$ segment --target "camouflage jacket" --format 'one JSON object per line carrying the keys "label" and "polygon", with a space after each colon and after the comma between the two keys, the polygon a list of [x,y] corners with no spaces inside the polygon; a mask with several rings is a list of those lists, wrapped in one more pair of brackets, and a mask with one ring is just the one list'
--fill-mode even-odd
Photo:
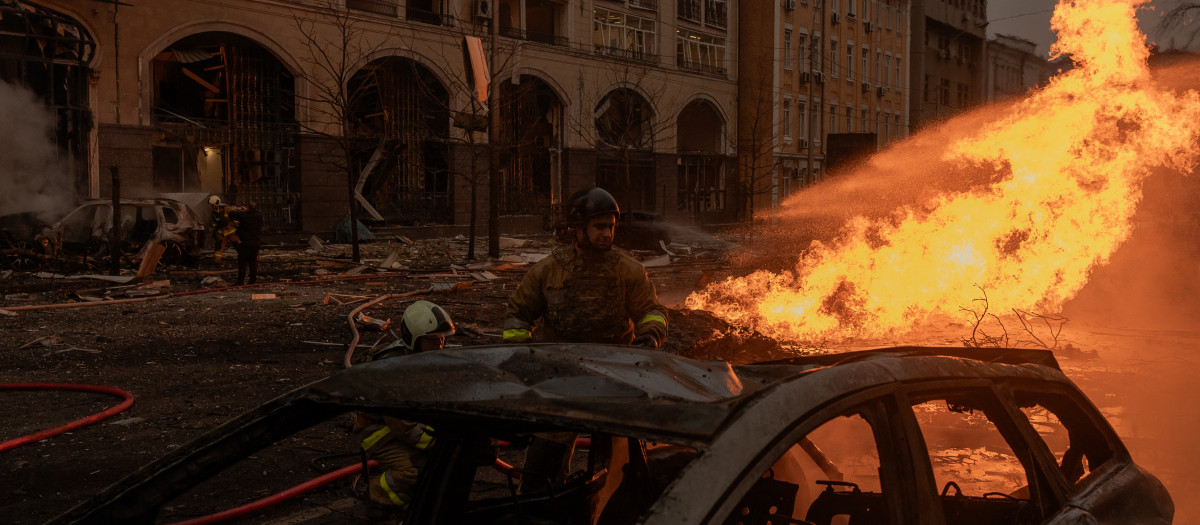
{"label": "camouflage jacket", "polygon": [[654,287],[641,264],[626,252],[616,249],[605,252],[597,260],[585,259],[576,254],[574,244],[556,249],[550,256],[535,264],[525,275],[522,281],[507,303],[504,336],[505,342],[525,342],[532,337],[539,342],[574,342],[628,344],[637,336],[650,335],[654,337],[656,347],[665,342],[667,333],[667,310],[659,304]]}

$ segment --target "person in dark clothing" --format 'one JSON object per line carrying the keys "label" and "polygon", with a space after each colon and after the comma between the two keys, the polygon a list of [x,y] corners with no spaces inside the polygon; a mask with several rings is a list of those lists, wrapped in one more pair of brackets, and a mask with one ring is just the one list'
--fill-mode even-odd
{"label": "person in dark clothing", "polygon": [[263,225],[263,217],[257,209],[256,202],[250,201],[247,205],[234,208],[229,214],[230,219],[237,221],[239,242],[235,246],[238,256],[238,268],[237,285],[250,284],[256,284],[258,256],[261,245],[261,232]]}

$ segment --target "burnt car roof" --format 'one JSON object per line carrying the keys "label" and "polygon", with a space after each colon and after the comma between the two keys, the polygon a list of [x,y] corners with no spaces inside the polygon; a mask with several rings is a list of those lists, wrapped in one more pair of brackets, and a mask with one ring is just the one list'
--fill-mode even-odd
{"label": "burnt car roof", "polygon": [[486,428],[493,435],[565,428],[608,433],[707,449],[744,413],[775,405],[767,399],[787,403],[801,414],[863,389],[900,382],[957,378],[982,379],[1022,378],[1070,384],[1047,351],[1030,350],[905,347],[803,357],[768,363],[733,367],[722,361],[699,361],[648,349],[593,344],[538,344],[460,348],[396,357],[352,367],[271,400],[145,466],[55,519],[52,523],[106,523],[141,519],[148,508],[156,508],[193,485],[274,441],[353,409],[429,422],[442,428],[460,427],[459,431]]}
{"label": "burnt car roof", "polygon": [[[453,349],[404,356],[356,366],[288,394],[318,403],[416,416],[495,419],[625,433],[639,438],[680,442],[699,447],[718,434],[729,415],[762,391],[802,375],[861,363],[865,369],[877,370],[881,364],[887,371],[867,374],[875,384],[896,380],[945,377],[1026,376],[1065,380],[1052,353],[1047,350],[898,347],[843,353],[805,356],[771,362],[733,367],[722,361],[700,361],[646,349],[592,344],[537,344]],[[936,358],[937,365],[918,362],[921,357]],[[845,392],[823,389],[831,399]]]}

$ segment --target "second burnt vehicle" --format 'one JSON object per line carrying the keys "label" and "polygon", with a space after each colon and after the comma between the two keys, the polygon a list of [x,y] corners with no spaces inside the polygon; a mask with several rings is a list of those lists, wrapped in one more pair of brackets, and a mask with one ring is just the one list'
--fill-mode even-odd
{"label": "second burnt vehicle", "polygon": [[[11,221],[20,227],[7,228],[5,237],[7,260],[14,269],[26,269],[39,266],[46,261],[68,262],[73,261],[93,262],[108,257],[108,237],[113,228],[112,200],[94,199],[83,202],[61,219],[38,229],[30,223],[32,216],[20,221],[18,216]],[[137,260],[144,258],[150,245],[160,244],[165,248],[161,260],[169,265],[189,262],[202,244],[205,227],[203,221],[185,204],[177,200],[164,198],[145,199],[121,199],[117,215],[121,229],[121,249],[123,254]]]}
{"label": "second burnt vehicle", "polygon": [[[229,491],[231,507],[283,487],[266,486],[284,473],[249,466],[252,484],[234,489],[220,477],[263,454],[268,444],[292,440],[348,411],[359,410],[420,421],[433,427],[435,437],[403,524],[834,524],[898,525],[1171,523],[1174,506],[1162,483],[1136,465],[1112,427],[1060,369],[1051,352],[1036,350],[903,347],[802,357],[750,365],[694,360],[651,350],[600,345],[544,344],[453,349],[403,356],[356,366],[272,400],[152,463],[56,519],[52,523],[144,523],[185,520],[207,512],[188,503],[188,490]],[[591,442],[579,441],[567,481],[542,492],[519,494],[514,478],[521,470],[519,445],[531,432],[582,432]],[[347,523],[355,520],[332,492],[315,492],[254,517],[262,522]],[[303,437],[298,451],[313,446]]]}

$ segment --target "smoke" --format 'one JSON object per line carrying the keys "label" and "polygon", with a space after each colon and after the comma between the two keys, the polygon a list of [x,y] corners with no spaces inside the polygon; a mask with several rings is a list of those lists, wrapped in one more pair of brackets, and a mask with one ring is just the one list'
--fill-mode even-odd
{"label": "smoke", "polygon": [[[1130,240],[1114,253],[1108,265],[1095,269],[1088,283],[1073,300],[1064,305],[1064,314],[1074,321],[1125,328],[1195,330],[1195,321],[1200,315],[1200,174],[1193,170],[1190,174],[1159,168],[1145,182],[1142,201],[1134,218],[1134,227]],[[1178,92],[1200,89],[1200,57],[1184,55],[1160,57],[1161,66],[1153,68],[1153,76],[1160,85]]]}
{"label": "smoke", "polygon": [[48,222],[61,218],[75,202],[75,191],[70,171],[60,159],[58,149],[53,138],[55,124],[53,116],[30,90],[0,81],[0,144],[4,145],[0,160],[0,187],[5,188],[0,194],[0,215],[27,212],[36,213],[39,219]]}

